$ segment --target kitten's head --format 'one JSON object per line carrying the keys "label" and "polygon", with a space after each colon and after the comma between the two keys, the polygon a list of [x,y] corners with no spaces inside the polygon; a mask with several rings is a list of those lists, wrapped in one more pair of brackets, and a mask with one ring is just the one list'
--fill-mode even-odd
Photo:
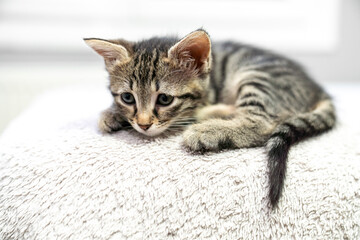
{"label": "kitten's head", "polygon": [[110,77],[110,89],[119,112],[138,132],[150,136],[158,135],[170,127],[176,128],[186,122],[194,114],[197,109],[206,103],[211,63],[211,43],[208,34],[201,29],[191,33],[182,39],[178,40],[174,38],[155,38],[135,43],[119,40],[85,39],[86,43],[104,58],[106,67]]}

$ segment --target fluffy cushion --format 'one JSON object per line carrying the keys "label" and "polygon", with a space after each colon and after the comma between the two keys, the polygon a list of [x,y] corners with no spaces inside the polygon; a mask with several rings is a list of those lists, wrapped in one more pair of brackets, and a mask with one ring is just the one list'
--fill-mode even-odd
{"label": "fluffy cushion", "polygon": [[0,239],[7,239],[167,239],[238,239],[299,238],[316,239],[356,239],[360,238],[360,145],[360,117],[353,105],[360,102],[359,87],[333,87],[329,89],[334,95],[340,118],[337,128],[327,133],[303,142],[293,147],[290,153],[285,189],[278,208],[273,211],[269,211],[267,198],[268,186],[266,155],[263,148],[241,149],[201,155],[192,154],[182,147],[180,135],[150,139],[131,131],[123,131],[110,135],[101,135],[96,128],[98,113],[110,104],[110,96],[102,85],[62,89],[42,96],[5,131],[0,140]]}

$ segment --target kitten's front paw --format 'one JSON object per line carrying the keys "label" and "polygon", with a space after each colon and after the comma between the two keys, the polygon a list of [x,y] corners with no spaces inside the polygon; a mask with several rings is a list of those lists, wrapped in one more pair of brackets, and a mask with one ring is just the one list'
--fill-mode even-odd
{"label": "kitten's front paw", "polygon": [[104,110],[106,111],[102,112],[98,123],[98,126],[101,132],[105,133],[109,133],[114,132],[120,130],[123,126],[123,121],[119,118],[121,117],[117,116],[112,112],[108,110]]}
{"label": "kitten's front paw", "polygon": [[226,148],[233,148],[234,146],[227,133],[216,127],[209,125],[211,124],[201,123],[199,124],[195,124],[190,126],[183,134],[183,144],[188,148],[193,151],[203,152],[206,151],[217,151]]}

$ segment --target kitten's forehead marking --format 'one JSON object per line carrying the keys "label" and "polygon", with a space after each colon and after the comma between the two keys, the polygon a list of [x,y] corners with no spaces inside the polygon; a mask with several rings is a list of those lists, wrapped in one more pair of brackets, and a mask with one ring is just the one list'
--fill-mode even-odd
{"label": "kitten's forehead marking", "polygon": [[156,79],[155,84],[156,92],[159,91],[160,87],[159,81],[157,80]]}
{"label": "kitten's forehead marking", "polygon": [[130,78],[129,82],[129,86],[132,91],[133,91],[133,82]]}
{"label": "kitten's forehead marking", "polygon": [[138,82],[138,85],[142,85],[146,83],[150,83],[156,79],[158,72],[158,67],[161,53],[158,49],[154,48],[152,49],[142,49],[137,52],[133,59],[133,67],[132,76],[135,81]]}

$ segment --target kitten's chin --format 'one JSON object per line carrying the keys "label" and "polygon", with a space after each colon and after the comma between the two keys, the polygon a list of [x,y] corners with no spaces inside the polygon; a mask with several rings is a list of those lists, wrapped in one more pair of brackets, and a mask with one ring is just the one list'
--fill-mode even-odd
{"label": "kitten's chin", "polygon": [[146,131],[142,129],[138,126],[136,125],[132,125],[135,130],[142,134],[150,137],[154,137],[159,135],[164,132],[167,128],[167,126],[158,128],[156,128],[153,126],[146,130]]}

